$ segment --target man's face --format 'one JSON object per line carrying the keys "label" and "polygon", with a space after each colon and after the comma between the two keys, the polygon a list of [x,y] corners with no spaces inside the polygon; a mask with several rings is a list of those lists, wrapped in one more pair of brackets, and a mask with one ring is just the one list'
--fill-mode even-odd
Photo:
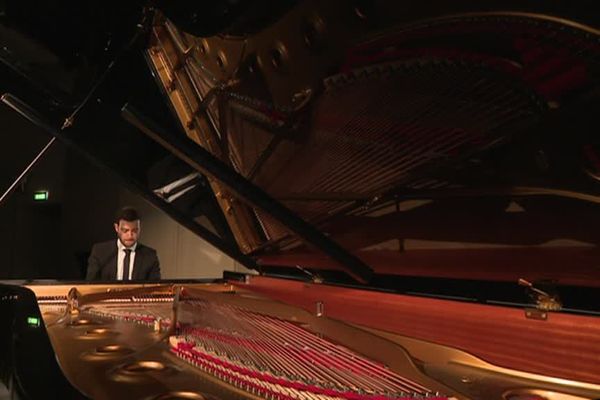
{"label": "man's face", "polygon": [[122,219],[118,221],[120,222],[114,224],[115,230],[119,239],[124,246],[129,247],[133,246],[137,241],[139,236],[140,230],[140,220],[132,221],[127,221]]}

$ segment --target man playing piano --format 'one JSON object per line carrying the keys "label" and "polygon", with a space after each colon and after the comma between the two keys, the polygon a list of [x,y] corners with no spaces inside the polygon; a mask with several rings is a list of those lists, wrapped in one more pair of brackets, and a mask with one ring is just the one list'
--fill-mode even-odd
{"label": "man playing piano", "polygon": [[87,280],[120,280],[124,281],[133,280],[160,280],[160,272],[159,261],[155,250],[138,242],[141,228],[139,213],[133,208],[125,207],[119,211],[115,218],[114,227],[118,239],[95,244],[92,248],[88,261],[88,265],[86,277]]}

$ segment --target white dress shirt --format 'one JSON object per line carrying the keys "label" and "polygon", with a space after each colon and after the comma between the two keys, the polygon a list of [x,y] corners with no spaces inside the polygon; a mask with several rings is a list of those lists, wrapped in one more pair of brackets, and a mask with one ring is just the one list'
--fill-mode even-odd
{"label": "white dress shirt", "polygon": [[131,251],[130,257],[129,274],[128,279],[131,280],[133,273],[133,269],[135,257],[136,252],[135,252],[137,245],[137,241],[133,246],[129,247],[124,246],[122,242],[117,238],[117,246],[118,250],[117,255],[117,280],[123,280],[123,270],[124,270],[123,266],[125,255],[125,249],[130,249]]}

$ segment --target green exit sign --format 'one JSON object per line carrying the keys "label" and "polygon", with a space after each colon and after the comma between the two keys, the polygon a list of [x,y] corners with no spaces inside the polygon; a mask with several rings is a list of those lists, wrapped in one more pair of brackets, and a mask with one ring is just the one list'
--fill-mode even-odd
{"label": "green exit sign", "polygon": [[47,201],[49,197],[49,192],[47,191],[36,191],[34,194],[34,200],[37,201]]}
{"label": "green exit sign", "polygon": [[32,327],[39,327],[41,323],[40,319],[36,317],[27,317],[27,324]]}

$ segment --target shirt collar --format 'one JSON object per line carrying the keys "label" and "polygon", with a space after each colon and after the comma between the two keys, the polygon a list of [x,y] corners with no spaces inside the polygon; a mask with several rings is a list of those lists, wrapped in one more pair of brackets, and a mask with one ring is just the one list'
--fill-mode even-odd
{"label": "shirt collar", "polygon": [[126,249],[130,249],[133,252],[135,252],[138,243],[137,242],[133,245],[129,247],[124,246],[122,242],[117,238],[117,246],[119,251],[122,251]]}

